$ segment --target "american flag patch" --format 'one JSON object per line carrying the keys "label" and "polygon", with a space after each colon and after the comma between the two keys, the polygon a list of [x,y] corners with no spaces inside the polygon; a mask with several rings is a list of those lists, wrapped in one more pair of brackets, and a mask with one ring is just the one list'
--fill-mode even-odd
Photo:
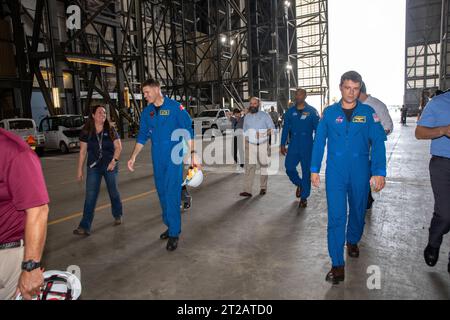
{"label": "american flag patch", "polygon": [[340,116],[336,119],[336,123],[338,124],[342,124],[344,120],[345,119],[341,116]]}
{"label": "american flag patch", "polygon": [[373,117],[375,123],[379,123],[380,121],[380,119],[376,113],[375,114],[374,112]]}
{"label": "american flag patch", "polygon": [[185,110],[184,106],[182,105],[180,105],[180,109],[181,111]]}

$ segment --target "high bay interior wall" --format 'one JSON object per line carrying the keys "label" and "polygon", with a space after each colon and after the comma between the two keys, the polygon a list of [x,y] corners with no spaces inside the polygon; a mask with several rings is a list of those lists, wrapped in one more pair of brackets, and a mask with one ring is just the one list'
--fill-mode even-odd
{"label": "high bay interior wall", "polygon": [[[50,114],[88,113],[88,107],[99,100],[109,105],[112,118],[122,127],[123,123],[138,123],[142,104],[139,85],[146,79],[152,77],[160,81],[166,94],[183,102],[194,115],[203,108],[234,104],[242,108],[249,96],[257,96],[265,100],[277,101],[279,108],[286,108],[297,86],[302,86],[315,95],[321,95],[323,104],[328,104],[328,40],[327,1],[321,0],[189,0],[170,1],[166,0],[106,0],[102,1],[86,0],[0,0],[0,48],[1,52],[0,85],[1,117],[18,116],[31,117],[31,102],[33,91],[40,91]],[[66,20],[75,12],[66,10],[74,4],[80,11],[80,29],[69,30]]]}
{"label": "high bay interior wall", "polygon": [[449,0],[407,0],[406,11],[406,45],[405,62],[406,66],[405,71],[405,91],[404,102],[407,107],[414,108],[418,106],[422,95],[426,92],[433,94],[436,89],[445,90],[449,88],[450,68],[450,62],[447,57],[450,50],[449,41]]}

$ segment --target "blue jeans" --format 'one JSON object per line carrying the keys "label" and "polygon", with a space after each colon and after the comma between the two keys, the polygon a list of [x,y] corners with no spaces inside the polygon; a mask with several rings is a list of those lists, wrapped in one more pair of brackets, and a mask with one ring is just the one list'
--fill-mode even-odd
{"label": "blue jeans", "polygon": [[107,167],[101,167],[87,168],[86,189],[86,195],[83,216],[79,226],[86,231],[90,231],[100,188],[102,177],[104,177],[111,202],[112,208],[112,214],[115,219],[121,218],[122,214],[122,204],[119,192],[118,191],[117,182],[118,166],[112,171],[107,171]]}

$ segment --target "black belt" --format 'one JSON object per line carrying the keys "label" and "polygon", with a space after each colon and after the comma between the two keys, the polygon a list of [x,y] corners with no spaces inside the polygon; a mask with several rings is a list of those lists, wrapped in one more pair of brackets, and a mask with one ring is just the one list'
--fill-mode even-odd
{"label": "black belt", "polygon": [[22,241],[15,241],[17,242],[13,242],[0,244],[0,250],[7,249],[17,248],[22,246]]}

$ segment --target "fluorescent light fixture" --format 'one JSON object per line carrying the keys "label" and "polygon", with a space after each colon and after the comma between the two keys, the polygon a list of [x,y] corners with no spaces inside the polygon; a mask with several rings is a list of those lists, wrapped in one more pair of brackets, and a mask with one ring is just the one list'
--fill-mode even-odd
{"label": "fluorescent light fixture", "polygon": [[84,64],[95,65],[103,66],[108,67],[112,67],[115,65],[111,62],[106,60],[97,59],[93,58],[79,57],[73,56],[69,56],[68,55],[67,60],[71,62]]}
{"label": "fluorescent light fixture", "polygon": [[59,89],[57,88],[52,88],[52,93],[54,108],[56,109],[60,109],[60,100]]}

